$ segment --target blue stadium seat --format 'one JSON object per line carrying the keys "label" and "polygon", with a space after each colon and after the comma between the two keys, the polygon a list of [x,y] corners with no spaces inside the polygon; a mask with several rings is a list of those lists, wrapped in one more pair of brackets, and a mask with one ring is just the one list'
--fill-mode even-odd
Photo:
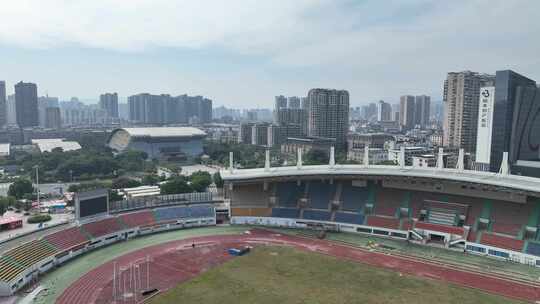
{"label": "blue stadium seat", "polygon": [[277,184],[277,195],[279,198],[279,206],[286,207],[297,207],[297,203],[299,199],[303,194],[304,190],[304,183],[298,186],[296,182],[284,182]]}
{"label": "blue stadium seat", "polygon": [[303,218],[306,219],[322,221],[330,221],[331,217],[331,213],[327,211],[306,209],[303,213]]}
{"label": "blue stadium seat", "polygon": [[299,209],[295,208],[273,208],[272,211],[272,217],[287,218],[298,218],[299,214]]}
{"label": "blue stadium seat", "polygon": [[195,205],[190,207],[184,206],[161,208],[155,209],[155,216],[157,222],[165,221],[169,221],[179,219],[195,218],[208,217],[214,217],[214,210],[212,206],[206,205]]}
{"label": "blue stadium seat", "polygon": [[344,182],[341,195],[342,207],[343,210],[352,211],[358,211],[362,210],[367,201],[369,196],[369,192],[367,187],[358,187],[352,186],[352,182]]}
{"label": "blue stadium seat", "polygon": [[190,207],[190,216],[193,218],[212,217],[214,216],[214,209],[212,206],[206,205],[196,205]]}
{"label": "blue stadium seat", "polygon": [[526,252],[529,254],[535,255],[536,256],[540,256],[540,243],[530,242],[529,241]]}
{"label": "blue stadium seat", "polygon": [[330,201],[335,192],[335,184],[330,184],[319,181],[311,181],[309,185],[309,191],[308,195],[310,200],[310,205],[309,203],[310,208],[317,209],[328,209]]}
{"label": "blue stadium seat", "polygon": [[349,223],[352,224],[363,224],[364,220],[364,215],[359,213],[338,212],[336,212],[335,217],[335,222]]}

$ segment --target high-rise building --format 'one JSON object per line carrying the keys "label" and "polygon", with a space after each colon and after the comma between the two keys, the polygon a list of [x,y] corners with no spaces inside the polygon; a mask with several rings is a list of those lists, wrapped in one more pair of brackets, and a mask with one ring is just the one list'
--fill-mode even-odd
{"label": "high-rise building", "polygon": [[491,85],[494,80],[494,76],[468,71],[461,72],[449,72],[444,83],[444,94],[443,98],[444,106],[443,143],[445,147],[461,148],[470,153],[475,153],[476,149],[480,88]]}
{"label": "high-rise building", "polygon": [[[297,136],[307,136],[307,113],[308,109],[306,108],[308,103],[306,101],[294,96],[288,98],[288,104],[283,101],[287,99],[283,96],[276,96],[276,100],[274,112],[274,121],[276,125],[280,127],[280,134],[286,136],[290,133],[288,130],[295,130],[293,133]],[[300,129],[300,134],[295,131]]]}
{"label": "high-rise building", "polygon": [[61,128],[61,124],[62,124],[60,108],[58,107],[47,107],[45,111],[45,128],[53,129],[57,129]]}
{"label": "high-rise building", "polygon": [[282,108],[286,108],[287,106],[287,98],[285,96],[281,95],[277,96],[275,96],[275,107],[273,107],[277,110]]}
{"label": "high-rise building", "polygon": [[101,94],[100,96],[100,100],[99,104],[101,109],[105,110],[108,116],[109,117],[113,118],[117,118],[119,117],[118,108],[118,95],[115,91],[115,93],[109,93]]}
{"label": "high-rise building", "polygon": [[87,105],[79,101],[79,98],[74,97],[69,101],[64,101],[60,102],[60,106],[62,125],[67,127],[76,126],[87,126],[91,127],[96,126],[101,126],[107,123],[107,115],[106,111],[100,108],[99,105]]}
{"label": "high-rise building", "polygon": [[8,96],[6,105],[7,111],[6,109],[7,115],[6,119],[8,127],[9,126],[17,126],[16,107],[15,94],[13,94]]}
{"label": "high-rise building", "polygon": [[[520,104],[516,102],[516,91],[519,86],[527,86],[536,87],[536,82],[511,70],[502,70],[496,72],[495,81],[495,92],[493,110],[493,123],[492,130],[490,162],[491,171],[498,172],[501,163],[503,152],[509,152],[510,163],[517,161],[517,155],[514,155],[511,145],[512,123],[516,107],[522,109]],[[527,100],[520,100],[522,104]]]}
{"label": "high-rise building", "polygon": [[292,97],[288,97],[288,108],[295,109],[297,109],[301,107],[301,102],[300,98],[295,96],[290,96]]}
{"label": "high-rise building", "polygon": [[308,122],[308,130],[309,136],[316,137],[322,137],[335,139],[338,150],[346,148],[346,138],[349,126],[349,93],[345,90],[323,89],[318,88],[312,89],[308,92],[309,103]]}
{"label": "high-rise building", "polygon": [[423,129],[424,128],[428,126],[430,118],[430,97],[425,95],[415,96],[415,125],[418,126]]}
{"label": "high-rise building", "polygon": [[381,100],[377,102],[377,120],[378,122],[385,121],[391,121],[392,115],[392,106],[388,103],[387,103],[382,100]]}
{"label": "high-rise building", "polygon": [[119,118],[126,120],[130,119],[129,118],[129,105],[126,103],[119,103],[118,106],[118,114]]}
{"label": "high-rise building", "polygon": [[376,103],[370,103],[367,105],[362,106],[360,110],[361,114],[361,118],[371,122],[376,121],[377,121],[377,111],[378,111]]}
{"label": "high-rise building", "polygon": [[510,142],[509,159],[512,173],[536,177],[540,177],[540,135],[540,119],[538,119],[540,111],[540,87],[529,85],[515,87],[512,127]]}
{"label": "high-rise building", "polygon": [[56,97],[43,96],[38,98],[38,110],[39,126],[42,127],[46,127],[47,123],[47,118],[46,114],[47,108],[55,107],[59,107],[59,101],[57,97]]}
{"label": "high-rise building", "polygon": [[400,96],[400,109],[399,118],[401,128],[406,130],[413,129],[415,125],[416,120],[415,119],[415,109],[416,111],[415,102],[415,97],[410,95]]}
{"label": "high-rise building", "polygon": [[23,128],[30,127],[34,127],[39,125],[38,108],[37,85],[33,83],[25,83],[21,81],[15,85],[16,114],[17,119],[16,120],[19,127]]}
{"label": "high-rise building", "polygon": [[194,124],[211,122],[212,118],[212,100],[199,96],[195,96],[181,95],[176,97],[172,97],[168,94],[154,95],[144,93],[128,97],[129,113],[129,119],[134,122],[154,124],[175,123],[189,123]]}
{"label": "high-rise building", "polygon": [[7,105],[6,86],[5,81],[0,81],[0,127],[4,127],[7,123]]}

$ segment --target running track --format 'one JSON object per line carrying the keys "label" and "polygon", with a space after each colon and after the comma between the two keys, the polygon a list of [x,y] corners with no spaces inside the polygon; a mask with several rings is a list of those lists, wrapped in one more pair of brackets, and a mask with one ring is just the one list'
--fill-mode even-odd
{"label": "running track", "polygon": [[[119,267],[126,266],[133,262],[150,256],[152,260],[150,268],[151,287],[157,287],[162,291],[172,287],[179,283],[194,277],[215,265],[226,261],[232,257],[224,253],[226,248],[233,246],[268,244],[293,246],[301,250],[318,252],[324,254],[426,278],[440,280],[512,298],[533,302],[540,300],[540,285],[522,282],[483,273],[451,268],[442,264],[425,261],[409,257],[388,255],[384,253],[369,251],[321,240],[279,234],[261,229],[253,229],[250,234],[200,237],[169,242],[141,249],[130,253],[99,266],[85,274],[65,290],[56,301],[57,304],[92,303],[109,303],[113,301],[112,293],[113,267],[114,263]],[[193,242],[198,246],[194,249],[190,248]]]}

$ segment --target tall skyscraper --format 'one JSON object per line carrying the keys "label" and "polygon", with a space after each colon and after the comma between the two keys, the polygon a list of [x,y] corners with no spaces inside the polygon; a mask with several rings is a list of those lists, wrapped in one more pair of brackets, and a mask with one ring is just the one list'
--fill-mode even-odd
{"label": "tall skyscraper", "polygon": [[392,115],[392,106],[388,103],[387,103],[382,100],[381,100],[377,102],[377,120],[378,122],[387,121],[391,121]]}
{"label": "tall skyscraper", "polygon": [[278,123],[279,115],[279,111],[284,108],[287,108],[287,99],[285,96],[281,95],[277,96],[275,96],[274,113],[274,122]]}
{"label": "tall skyscraper", "polygon": [[[536,87],[536,82],[511,70],[502,70],[496,72],[495,81],[495,91],[493,113],[493,123],[492,130],[490,170],[494,172],[498,172],[502,159],[503,152],[509,152],[509,157],[511,164],[517,160],[517,156],[511,151],[514,151],[511,146],[512,122],[514,115],[514,110],[522,106],[516,103],[516,91],[519,86],[525,86]],[[523,99],[521,102],[525,102]]]}
{"label": "tall skyscraper", "polygon": [[415,119],[415,97],[410,95],[400,96],[400,115],[399,113],[400,125],[405,130],[413,129],[415,125],[416,120]]}
{"label": "tall skyscraper", "polygon": [[307,115],[306,102],[295,96],[288,98],[288,104],[284,103],[282,96],[277,96],[274,111],[274,121],[276,125],[280,127],[280,135],[284,135],[277,141],[285,140],[290,135],[294,134],[295,137],[307,135]]}
{"label": "tall skyscraper", "polygon": [[540,119],[538,119],[540,111],[540,87],[529,85],[525,85],[516,87],[515,92],[512,126],[509,155],[511,168],[513,174],[520,174],[529,176],[540,177]]}
{"label": "tall skyscraper", "polygon": [[0,127],[4,127],[7,123],[7,105],[6,86],[5,81],[0,81]]}
{"label": "tall skyscraper", "polygon": [[58,107],[47,107],[45,111],[45,128],[53,129],[57,129],[61,128],[61,124],[62,124],[60,108]]}
{"label": "tall skyscraper", "polygon": [[466,152],[475,153],[477,137],[480,88],[492,84],[494,80],[494,76],[468,71],[461,72],[449,72],[444,83],[444,94],[443,98],[444,104],[443,145],[448,147],[463,148]]}
{"label": "tall skyscraper", "polygon": [[129,115],[129,119],[134,122],[155,124],[174,123],[207,123],[212,121],[212,100],[199,96],[195,96],[181,95],[176,97],[172,97],[168,94],[154,95],[144,93],[128,97]]}
{"label": "tall skyscraper", "polygon": [[275,96],[275,107],[273,107],[277,110],[282,108],[286,108],[287,106],[287,98],[285,96],[281,95],[279,96]]}
{"label": "tall skyscraper", "polygon": [[430,97],[425,95],[415,96],[415,125],[421,127],[419,128],[424,128],[428,126],[430,117]]}
{"label": "tall skyscraper", "polygon": [[15,85],[16,114],[17,120],[17,124],[22,128],[31,127],[39,126],[38,108],[37,85],[33,83],[25,83],[21,81]]}
{"label": "tall skyscraper", "polygon": [[39,126],[44,127],[46,127],[47,123],[47,117],[46,112],[48,108],[55,107],[59,107],[59,101],[57,97],[52,97],[47,96],[43,97],[39,97],[38,100],[38,110]]}
{"label": "tall skyscraper", "polygon": [[297,109],[301,107],[301,102],[300,98],[295,96],[290,96],[292,97],[288,97],[288,108],[295,109]]}
{"label": "tall skyscraper", "polygon": [[117,118],[119,117],[118,110],[118,95],[115,91],[115,93],[107,93],[100,95],[100,100],[99,104],[101,109],[105,110],[108,116],[109,117],[113,118]]}
{"label": "tall skyscraper", "polygon": [[15,94],[12,94],[8,96],[6,105],[7,111],[6,109],[7,115],[6,119],[8,127],[9,126],[15,126],[17,125],[16,108]]}
{"label": "tall skyscraper", "polygon": [[323,89],[318,88],[316,89],[311,89],[308,93],[309,104],[308,121],[308,132],[310,136],[332,138],[336,140],[336,148],[343,149],[346,147],[346,138],[349,126],[349,93],[345,90]]}

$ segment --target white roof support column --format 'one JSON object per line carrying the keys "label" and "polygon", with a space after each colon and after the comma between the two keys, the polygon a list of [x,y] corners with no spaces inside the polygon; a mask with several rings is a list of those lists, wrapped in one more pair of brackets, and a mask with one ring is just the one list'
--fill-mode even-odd
{"label": "white roof support column", "polygon": [[405,168],[405,148],[406,147],[402,146],[400,148],[399,160],[399,164],[402,169]]}
{"label": "white roof support column", "polygon": [[364,151],[363,162],[364,167],[368,168],[369,166],[369,145],[365,145],[364,147]]}
{"label": "white roof support column", "polygon": [[233,152],[229,152],[229,170],[231,174],[233,174],[234,166]]}
{"label": "white roof support column", "polygon": [[265,171],[269,171],[270,169],[270,150],[268,149],[266,149],[265,154]]}
{"label": "white roof support column", "polygon": [[332,169],[335,165],[335,148],[336,147],[332,146],[330,148],[330,154],[329,165]]}
{"label": "white roof support column", "polygon": [[444,169],[444,163],[443,156],[444,152],[443,148],[439,148],[438,154],[437,165],[437,169],[441,169],[440,170]]}
{"label": "white roof support column", "polygon": [[301,169],[302,167],[302,148],[300,148],[302,147],[298,148],[297,153],[297,169]]}
{"label": "white roof support column", "polygon": [[509,175],[510,171],[509,169],[508,158],[508,152],[503,152],[503,156],[499,172],[498,174],[504,176]]}
{"label": "white roof support column", "polygon": [[459,171],[463,171],[464,169],[464,149],[460,148],[462,149],[459,149],[458,160],[456,168]]}

